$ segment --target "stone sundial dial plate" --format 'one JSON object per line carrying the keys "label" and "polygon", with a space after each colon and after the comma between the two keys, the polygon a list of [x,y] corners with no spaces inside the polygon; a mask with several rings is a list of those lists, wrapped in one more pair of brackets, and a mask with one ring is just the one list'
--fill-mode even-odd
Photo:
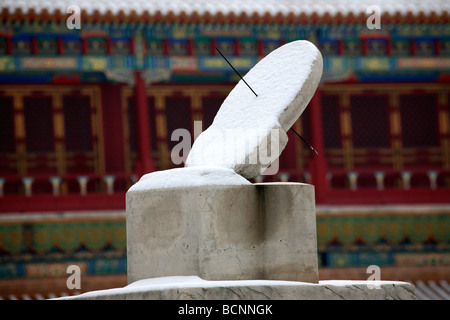
{"label": "stone sundial dial plate", "polygon": [[232,169],[245,178],[250,179],[262,173],[271,163],[277,159],[287,144],[288,139],[286,133],[300,116],[311,99],[320,81],[323,67],[323,61],[320,51],[310,42],[303,40],[298,40],[286,44],[273,51],[256,64],[243,78],[254,91],[254,93],[241,79],[229,94],[221,106],[211,126],[197,137],[186,161],[186,167],[203,166],[218,166]]}

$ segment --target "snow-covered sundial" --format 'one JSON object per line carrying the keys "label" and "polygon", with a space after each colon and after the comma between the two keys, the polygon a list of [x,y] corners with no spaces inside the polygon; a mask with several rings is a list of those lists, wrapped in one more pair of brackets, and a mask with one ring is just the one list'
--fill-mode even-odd
{"label": "snow-covered sundial", "polygon": [[310,41],[298,40],[286,44],[273,51],[257,63],[237,84],[223,102],[211,126],[197,137],[186,160],[185,168],[172,169],[148,174],[142,177],[140,183],[133,186],[130,190],[179,187],[195,185],[236,185],[250,183],[245,179],[251,179],[263,173],[280,155],[288,141],[287,132],[300,116],[313,96],[321,78],[323,65],[321,53]]}
{"label": "snow-covered sundial", "polygon": [[319,83],[322,73],[323,63],[321,53],[311,42],[301,40],[288,43],[273,51],[256,64],[238,83],[223,102],[211,126],[198,136],[188,156],[186,163],[186,167],[201,166],[216,166],[230,168],[245,178],[250,179],[262,173],[272,162],[278,158],[285,147],[288,140],[286,133],[300,116],[311,99]]}

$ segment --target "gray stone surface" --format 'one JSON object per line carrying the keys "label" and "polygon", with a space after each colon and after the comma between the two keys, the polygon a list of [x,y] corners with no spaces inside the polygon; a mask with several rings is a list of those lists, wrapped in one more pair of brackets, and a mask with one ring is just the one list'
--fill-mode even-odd
{"label": "gray stone surface", "polygon": [[129,283],[142,279],[169,276],[185,276],[196,275],[207,280],[242,280],[258,279],[300,281],[318,283],[318,276],[314,189],[312,185],[297,183],[273,183],[236,186],[204,186],[151,190],[129,191],[126,196],[127,216],[127,262]]}
{"label": "gray stone surface", "polygon": [[233,284],[229,282],[215,281],[212,283],[207,281],[202,285],[176,287],[169,285],[165,287],[140,286],[134,287],[128,286],[124,288],[94,291],[75,296],[65,297],[59,299],[82,300],[415,300],[415,287],[409,283],[401,282],[380,281],[380,287],[370,289],[365,281],[321,281],[317,284],[303,283],[281,284],[277,281],[266,281],[263,285],[254,280],[255,284],[250,281],[237,281]]}

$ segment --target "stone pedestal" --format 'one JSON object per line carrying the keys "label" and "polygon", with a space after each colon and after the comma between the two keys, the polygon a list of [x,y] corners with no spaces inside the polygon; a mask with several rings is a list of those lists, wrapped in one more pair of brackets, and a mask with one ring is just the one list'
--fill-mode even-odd
{"label": "stone pedestal", "polygon": [[58,298],[58,300],[190,300],[415,300],[415,287],[407,282],[387,281],[352,281],[348,280],[342,281],[321,281],[317,283],[311,283],[288,281],[266,280],[207,281],[194,276],[189,277],[169,277],[141,280],[122,288],[118,288],[88,292],[80,295]]}
{"label": "stone pedestal", "polygon": [[297,183],[261,183],[263,184],[224,186],[201,186],[129,191],[126,198],[127,216],[127,259],[129,283],[142,279],[169,276],[188,276],[195,275],[206,280],[247,280],[256,279],[296,281],[318,283],[317,246],[314,189],[312,185]]}
{"label": "stone pedestal", "polygon": [[405,282],[383,281],[318,281],[316,224],[314,194],[314,186],[298,183],[264,183],[251,185],[214,185],[156,189],[134,188],[127,193],[127,225],[128,287],[88,292],[83,294],[59,299],[116,300],[122,299],[163,300],[307,300],[362,299],[366,300],[391,299],[415,299],[415,286]]}

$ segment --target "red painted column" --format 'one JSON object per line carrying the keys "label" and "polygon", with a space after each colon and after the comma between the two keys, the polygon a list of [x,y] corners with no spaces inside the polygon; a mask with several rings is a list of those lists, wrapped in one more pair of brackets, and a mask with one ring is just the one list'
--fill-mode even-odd
{"label": "red painted column", "polygon": [[32,55],[36,55],[38,50],[38,45],[36,36],[33,36],[31,39],[31,51]]}
{"label": "red painted column", "polygon": [[83,37],[82,40],[82,54],[84,55],[88,54],[88,45],[87,41],[88,42],[86,37]]}
{"label": "red painted column", "polygon": [[194,56],[194,43],[192,38],[188,38],[187,42],[188,54],[190,57]]}
{"label": "red painted column", "polygon": [[414,39],[411,39],[411,55],[414,56],[417,54],[417,43],[416,39],[412,38]]}
{"label": "red painted column", "polygon": [[6,38],[6,51],[7,55],[12,55],[12,45],[11,36],[8,35]]}
{"label": "red painted column", "polygon": [[63,55],[64,53],[64,47],[62,37],[58,36],[60,37],[57,37],[57,49],[58,55]]}
{"label": "red painted column", "polygon": [[440,39],[435,39],[435,54],[436,56],[440,56],[441,54],[441,44]]}
{"label": "red painted column", "polygon": [[387,45],[387,55],[390,56],[392,55],[392,41],[390,37],[389,37],[386,39],[387,43],[386,41]]}
{"label": "red painted column", "polygon": [[263,57],[264,55],[264,45],[262,39],[258,39],[258,55],[259,57]]}
{"label": "red painted column", "polygon": [[240,56],[241,53],[240,42],[239,38],[236,38],[234,42],[235,46],[235,54],[236,56]]}
{"label": "red painted column", "polygon": [[166,38],[164,38],[163,41],[163,46],[164,54],[165,56],[169,56],[170,54],[170,47],[169,40]]}
{"label": "red painted column", "polygon": [[342,39],[339,39],[338,42],[338,52],[340,56],[344,55],[344,44]]}
{"label": "red painted column", "polygon": [[214,38],[212,38],[211,41],[211,55],[213,55],[213,56],[218,54],[217,49],[216,51],[217,44],[217,40]]}
{"label": "red painted column", "polygon": [[110,55],[113,53],[113,46],[111,38],[107,37],[109,38],[106,38],[107,50],[107,54]]}
{"label": "red painted column", "polygon": [[368,39],[364,37],[363,39],[362,37],[362,52],[364,56],[367,56],[368,54]]}
{"label": "red painted column", "polygon": [[128,52],[132,55],[136,54],[135,53],[135,41],[133,36],[131,36],[129,40],[129,45],[130,51]]}
{"label": "red painted column", "polygon": [[317,150],[318,154],[311,152],[311,158],[309,162],[309,167],[312,183],[315,187],[316,203],[325,203],[327,191],[327,182],[326,177],[327,169],[324,146],[323,131],[321,97],[320,87],[318,87],[311,101],[309,106],[311,138],[311,145]]}
{"label": "red painted column", "polygon": [[135,106],[137,125],[138,148],[139,152],[137,167],[137,173],[139,177],[147,173],[155,171],[155,168],[151,154],[150,127],[148,109],[145,82],[141,77],[139,71],[135,71]]}

